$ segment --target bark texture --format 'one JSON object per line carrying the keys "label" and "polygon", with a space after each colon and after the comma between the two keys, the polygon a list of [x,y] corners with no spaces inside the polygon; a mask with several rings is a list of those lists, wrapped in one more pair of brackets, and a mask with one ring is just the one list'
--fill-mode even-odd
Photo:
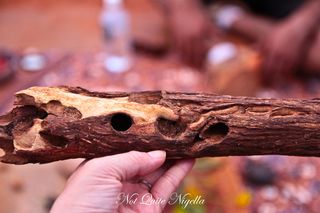
{"label": "bark texture", "polygon": [[81,88],[59,87],[33,87],[16,93],[15,108],[6,115],[0,116],[0,146],[2,153],[0,161],[7,163],[21,164],[30,163],[44,163],[72,158],[92,158],[126,152],[132,150],[147,151],[160,149],[167,151],[168,158],[192,158],[209,156],[252,155],[278,154],[283,155],[310,156],[320,156],[320,100],[266,99],[225,96],[218,96],[210,94],[188,93],[180,93],[160,91],[124,93],[100,93],[87,91]]}

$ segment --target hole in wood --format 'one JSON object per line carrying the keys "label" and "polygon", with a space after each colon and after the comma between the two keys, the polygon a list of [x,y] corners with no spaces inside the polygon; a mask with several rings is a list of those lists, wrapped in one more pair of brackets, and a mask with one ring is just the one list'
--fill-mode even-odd
{"label": "hole in wood", "polygon": [[61,136],[51,135],[46,132],[42,132],[42,130],[40,133],[41,137],[42,137],[49,143],[54,146],[59,147],[64,147],[68,144],[68,140],[65,138]]}
{"label": "hole in wood", "polygon": [[114,130],[119,131],[125,131],[127,130],[132,126],[133,122],[132,118],[128,115],[124,113],[117,113],[113,115],[112,114],[111,121],[111,125]]}
{"label": "hole in wood", "polygon": [[12,113],[14,121],[15,120],[19,120],[30,119],[36,118],[45,119],[48,115],[48,113],[44,110],[35,106],[27,105],[25,106],[18,107],[14,109],[13,109]]}
{"label": "hole in wood", "polygon": [[50,100],[45,106],[45,108],[47,112],[56,116],[66,117],[72,119],[80,119],[82,116],[81,112],[74,107],[67,107],[63,105],[62,104],[60,101],[54,100]]}
{"label": "hole in wood", "polygon": [[162,135],[164,135],[168,137],[176,137],[183,133],[185,131],[186,127],[186,125],[178,121],[174,121],[163,118],[158,118],[157,121],[156,126],[159,131]]}
{"label": "hole in wood", "polygon": [[41,119],[45,119],[48,115],[48,114],[45,110],[41,109],[39,109],[37,113],[37,117],[39,117]]}
{"label": "hole in wood", "polygon": [[220,122],[213,124],[206,129],[204,131],[202,134],[203,138],[212,138],[217,140],[221,140],[223,138],[227,135],[229,131],[229,127],[224,123]]}
{"label": "hole in wood", "polygon": [[291,116],[295,114],[295,111],[293,109],[287,108],[277,108],[279,109],[274,109],[271,114],[270,117],[285,116]]}
{"label": "hole in wood", "polygon": [[203,139],[199,136],[201,135],[197,134],[196,135],[193,140],[193,143],[195,143],[203,141]]}

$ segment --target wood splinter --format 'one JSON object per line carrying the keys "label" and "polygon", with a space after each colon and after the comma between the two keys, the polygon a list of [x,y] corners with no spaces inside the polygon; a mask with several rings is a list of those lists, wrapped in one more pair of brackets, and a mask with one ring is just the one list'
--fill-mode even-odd
{"label": "wood splinter", "polygon": [[166,151],[168,158],[192,158],[209,156],[254,155],[274,154],[304,156],[320,156],[320,100],[265,99],[242,97],[218,96],[210,94],[192,93],[180,93],[160,91],[149,92],[117,93],[104,93],[90,92],[82,88],[60,87],[33,87],[16,93],[14,110],[0,117],[0,140],[1,162],[17,164],[34,163],[44,163],[73,158],[92,158],[126,152],[131,150],[146,151],[162,149]]}

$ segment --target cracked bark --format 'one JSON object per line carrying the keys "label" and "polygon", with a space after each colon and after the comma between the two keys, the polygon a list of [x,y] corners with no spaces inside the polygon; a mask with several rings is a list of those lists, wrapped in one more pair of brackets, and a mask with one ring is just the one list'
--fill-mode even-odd
{"label": "cracked bark", "polygon": [[229,156],[278,154],[283,155],[308,156],[320,156],[320,100],[264,99],[243,97],[221,96],[198,93],[180,93],[160,91],[148,92],[118,93],[104,93],[90,92],[81,88],[61,87],[33,87],[17,93],[13,110],[0,118],[0,147],[2,151],[1,161],[7,163],[21,164],[30,163],[44,163],[72,158],[92,158],[126,152],[131,150],[146,151],[162,149],[166,151],[169,158],[192,158],[210,156]]}

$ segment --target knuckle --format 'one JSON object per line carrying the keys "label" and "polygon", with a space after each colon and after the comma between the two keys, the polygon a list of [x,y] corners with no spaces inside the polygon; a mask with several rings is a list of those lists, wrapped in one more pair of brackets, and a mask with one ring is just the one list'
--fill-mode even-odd
{"label": "knuckle", "polygon": [[89,160],[82,165],[83,170],[82,168],[82,170],[87,172],[90,173],[94,173],[95,171],[99,171],[101,168],[101,163],[99,159],[93,159]]}
{"label": "knuckle", "polygon": [[83,167],[93,168],[99,165],[99,159],[95,159],[97,158],[89,160],[83,164]]}
{"label": "knuckle", "polygon": [[147,160],[148,154],[146,153],[135,151],[131,151],[129,152],[130,156],[130,160],[132,160],[132,162],[141,162],[143,160]]}
{"label": "knuckle", "polygon": [[157,188],[158,189],[152,189],[152,194],[155,199],[163,199],[164,195],[161,190]]}
{"label": "knuckle", "polygon": [[167,173],[165,177],[166,185],[169,186],[171,188],[175,188],[176,186],[176,180],[174,174],[168,173],[168,175]]}

